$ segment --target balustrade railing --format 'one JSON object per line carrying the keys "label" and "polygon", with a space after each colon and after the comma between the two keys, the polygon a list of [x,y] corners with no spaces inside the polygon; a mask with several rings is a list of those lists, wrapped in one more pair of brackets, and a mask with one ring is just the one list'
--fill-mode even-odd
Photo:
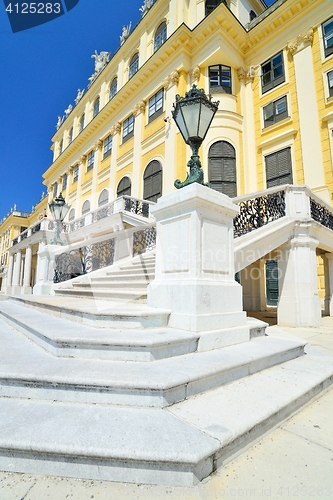
{"label": "balustrade railing", "polygon": [[322,204],[310,197],[310,208],[311,218],[316,221],[320,223],[322,225],[332,230],[333,230],[333,215],[332,211],[328,211],[330,210]]}
{"label": "balustrade railing", "polygon": [[234,237],[239,237],[278,219],[286,215],[285,191],[282,190],[277,192],[269,193],[253,198],[238,202],[240,209],[240,213],[234,218]]}
{"label": "balustrade railing", "polygon": [[143,217],[148,218],[149,216],[149,205],[152,203],[146,201],[133,198],[132,197],[124,196],[125,205],[124,210]]}

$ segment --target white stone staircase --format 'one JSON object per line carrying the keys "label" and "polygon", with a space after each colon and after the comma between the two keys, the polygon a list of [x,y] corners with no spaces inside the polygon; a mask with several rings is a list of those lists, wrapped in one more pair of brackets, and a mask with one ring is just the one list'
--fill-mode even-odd
{"label": "white stone staircase", "polygon": [[333,375],[332,358],[315,350],[304,356],[304,341],[264,335],[264,324],[252,320],[251,326],[254,336],[251,341],[206,352],[197,351],[199,334],[172,329],[167,326],[169,311],[148,309],[144,304],[129,305],[118,302],[64,297],[21,297],[0,302],[0,382],[1,386],[0,409],[0,469],[6,470],[106,480],[158,484],[191,485],[207,476],[262,434],[285,418],[330,383]]}
{"label": "white stone staircase", "polygon": [[97,272],[82,276],[60,284],[55,289],[56,296],[79,297],[84,298],[89,297],[97,299],[130,301],[137,300],[145,301],[147,297],[147,285],[154,279],[155,271],[155,252],[152,251],[135,258],[129,262],[102,269]]}

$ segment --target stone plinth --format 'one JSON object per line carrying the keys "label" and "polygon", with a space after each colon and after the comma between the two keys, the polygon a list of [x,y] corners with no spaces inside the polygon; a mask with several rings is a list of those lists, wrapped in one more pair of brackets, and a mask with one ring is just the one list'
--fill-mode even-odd
{"label": "stone plinth", "polygon": [[148,286],[148,306],[153,307],[163,307],[171,310],[169,326],[195,332],[201,332],[198,350],[205,350],[243,342],[249,340],[249,332],[242,306],[242,288],[234,279],[233,219],[239,210],[228,197],[204,186],[195,183],[158,199],[157,205],[152,208],[152,213],[156,217],[157,231],[155,280]]}

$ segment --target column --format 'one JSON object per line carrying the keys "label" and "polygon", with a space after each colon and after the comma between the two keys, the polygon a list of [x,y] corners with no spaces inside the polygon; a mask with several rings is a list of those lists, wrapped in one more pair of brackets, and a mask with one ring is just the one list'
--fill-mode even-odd
{"label": "column", "polygon": [[164,153],[165,157],[165,165],[163,165],[163,174],[162,185],[163,193],[168,193],[174,191],[174,182],[177,178],[176,173],[176,166],[177,162],[176,153],[176,136],[177,128],[171,116],[171,109],[176,100],[177,86],[179,79],[179,75],[178,71],[175,71],[163,81],[165,92],[165,108],[168,120],[165,125],[165,142],[164,140],[165,149]]}
{"label": "column", "polygon": [[13,275],[12,288],[12,294],[19,294],[21,290],[20,289],[20,284],[19,286],[20,279],[21,263],[21,259],[22,255],[20,249],[16,254],[14,265]]}
{"label": "column", "polygon": [[313,32],[313,27],[306,32],[301,34],[295,39],[288,43],[287,47],[294,60],[294,64],[296,84],[296,92],[299,116],[302,158],[304,173],[304,183],[316,192],[328,202],[330,202],[330,194],[325,183],[319,120],[315,78],[314,64],[312,54]]}
{"label": "column", "polygon": [[233,204],[228,197],[197,183],[194,183],[160,198],[157,204],[152,207],[152,212],[156,219],[157,234],[156,251],[156,266],[155,279],[148,287],[148,307],[170,309],[169,326],[199,333],[198,349],[203,351],[244,342],[249,340],[249,329],[246,323],[246,317],[242,307],[242,288],[235,280],[233,224],[233,218],[239,211],[239,207]]}
{"label": "column", "polygon": [[256,192],[258,188],[257,183],[256,158],[255,133],[254,118],[254,109],[252,85],[255,76],[251,76],[251,71],[255,72],[254,68],[246,70],[243,68],[239,68],[237,72],[240,84],[240,89],[242,113],[244,122],[243,133],[243,161],[245,193]]}
{"label": "column", "polygon": [[121,125],[119,121],[111,128],[110,133],[112,136],[112,149],[111,153],[110,174],[110,196],[109,201],[115,200],[116,196],[116,188],[117,190],[116,180],[117,164],[118,148],[120,139]]}
{"label": "column", "polygon": [[[325,300],[326,303],[326,297],[328,298],[327,302],[328,302],[327,306],[328,312],[330,316],[333,316],[333,253],[329,253],[325,254],[326,259],[324,261],[328,262],[327,263],[327,268],[325,268],[325,289],[326,287],[326,283],[328,284],[328,289],[325,294],[326,295]],[[328,272],[328,280],[326,281],[326,269]]]}
{"label": "column", "polygon": [[13,273],[14,261],[14,254],[10,254],[9,259],[9,264],[7,274],[6,282],[6,286],[5,293],[7,294],[11,294],[12,286]]}
{"label": "column", "polygon": [[140,101],[133,109],[132,112],[135,118],[134,131],[134,143],[132,181],[132,196],[138,198],[143,198],[143,194],[141,190],[142,183],[141,180],[141,164],[142,150],[141,146],[142,138],[142,133],[144,125],[144,111],[146,105],[144,101]]}
{"label": "column", "polygon": [[309,236],[309,226],[305,223],[300,223],[299,227],[294,230],[295,237],[292,238],[290,242],[282,246],[279,261],[278,259],[279,273],[279,299],[277,311],[278,324],[283,326],[300,327],[316,327],[321,325],[321,306],[320,299],[318,295],[318,286],[316,252],[319,242],[313,238]]}
{"label": "column", "polygon": [[53,284],[54,262],[55,256],[54,252],[58,247],[55,245],[47,245],[42,240],[39,244],[39,249],[37,253],[37,258],[36,283],[33,288],[33,295],[49,295],[54,294],[53,289]]}
{"label": "column", "polygon": [[23,280],[23,284],[22,288],[21,293],[25,294],[29,294],[32,292],[31,285],[31,278],[32,256],[32,249],[31,245],[28,245],[26,249],[25,260],[24,273]]}
{"label": "column", "polygon": [[97,189],[98,171],[101,159],[101,151],[103,144],[103,140],[98,140],[100,141],[97,141],[94,147],[95,155],[94,160],[94,164],[92,182],[92,188],[91,207],[91,211],[96,209],[98,204],[98,194]]}

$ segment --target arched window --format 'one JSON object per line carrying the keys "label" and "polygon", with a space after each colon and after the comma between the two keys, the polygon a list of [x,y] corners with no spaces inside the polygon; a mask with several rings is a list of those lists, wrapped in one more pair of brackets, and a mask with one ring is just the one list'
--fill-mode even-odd
{"label": "arched window", "polygon": [[100,194],[98,200],[98,207],[100,207],[108,203],[109,199],[109,194],[107,189],[104,189]]}
{"label": "arched window", "polygon": [[70,222],[74,220],[75,218],[75,210],[76,209],[72,208],[69,213],[69,215],[68,219]]}
{"label": "arched window", "polygon": [[117,198],[121,196],[127,195],[130,196],[131,194],[131,181],[129,177],[126,176],[122,178],[118,185],[117,190]]}
{"label": "arched window", "polygon": [[230,197],[234,197],[237,196],[236,176],[236,155],[234,147],[229,143],[225,141],[219,141],[210,146],[208,157],[208,171],[209,183],[211,188]]}
{"label": "arched window", "polygon": [[143,197],[144,199],[156,202],[158,198],[162,196],[162,166],[160,162],[156,160],[154,160],[149,163],[144,172],[143,179],[144,180]]}
{"label": "arched window", "polygon": [[130,62],[129,69],[129,78],[130,78],[138,71],[139,67],[139,54],[138,52],[134,54]]}
{"label": "arched window", "polygon": [[85,118],[85,114],[83,113],[80,119],[79,128],[80,133],[83,130],[84,126]]}
{"label": "arched window", "polygon": [[83,205],[82,208],[82,215],[84,215],[90,212],[90,201],[88,200],[86,200]]}
{"label": "arched window", "polygon": [[93,112],[93,118],[98,114],[100,107],[100,99],[101,98],[97,97],[94,103]]}
{"label": "arched window", "polygon": [[109,96],[109,100],[110,100],[114,97],[117,92],[117,77],[115,77],[111,83],[110,87]]}
{"label": "arched window", "polygon": [[166,41],[167,35],[167,30],[166,23],[164,20],[159,26],[156,31],[154,39],[154,52]]}

